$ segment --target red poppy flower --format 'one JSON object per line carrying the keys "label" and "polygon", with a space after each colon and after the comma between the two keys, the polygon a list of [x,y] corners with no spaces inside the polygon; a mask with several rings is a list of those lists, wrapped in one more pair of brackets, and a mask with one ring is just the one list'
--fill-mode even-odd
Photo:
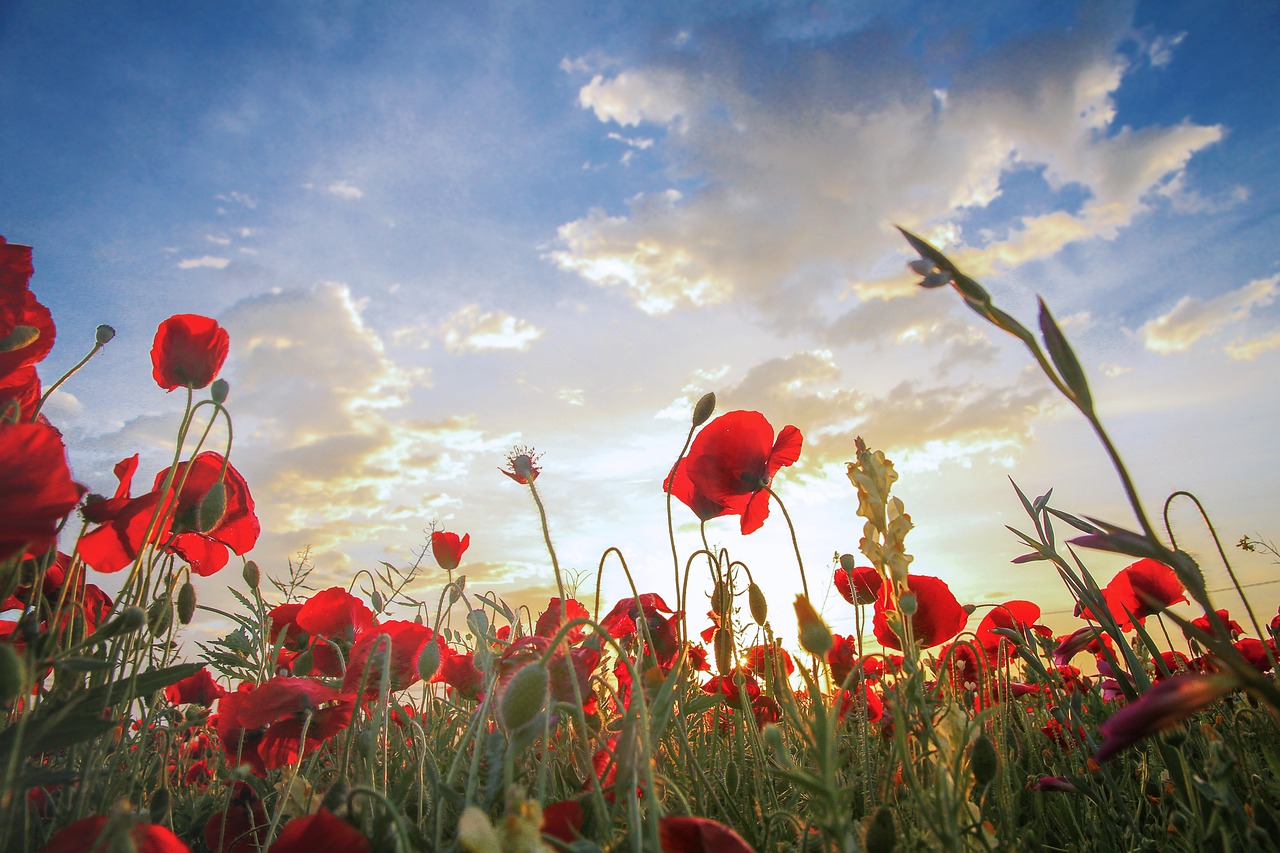
{"label": "red poppy flower", "polygon": [[473,652],[458,653],[446,646],[442,655],[439,667],[430,683],[443,683],[456,691],[461,698],[476,701],[483,697],[484,676],[475,665]]}
{"label": "red poppy flower", "polygon": [[0,561],[26,550],[42,553],[55,545],[59,524],[79,502],[85,490],[72,480],[61,435],[53,426],[35,423],[0,424]]}
{"label": "red poppy flower", "polygon": [[745,650],[745,660],[743,664],[743,669],[763,677],[768,677],[774,674],[789,676],[795,671],[795,665],[789,653],[779,645],[770,645],[766,644],[753,646]]}
{"label": "red poppy flower", "polygon": [[434,531],[431,536],[432,552],[439,566],[443,569],[450,572],[457,568],[463,554],[469,546],[470,538],[468,533],[459,538],[456,533],[441,531]]}
{"label": "red poppy flower", "polygon": [[[41,848],[40,853],[84,853],[88,851],[118,849],[109,839],[116,838],[115,833],[109,830],[103,837],[111,820],[107,815],[98,815],[81,819],[67,826],[54,835],[48,844]],[[122,844],[140,853],[190,853],[190,848],[169,829],[161,825],[142,822],[134,823],[131,829],[118,822],[120,828],[119,839]]]}
{"label": "red poppy flower", "polygon": [[[762,414],[752,411],[734,411],[721,416],[707,424],[693,441],[688,455],[684,461],[688,477],[696,493],[735,512],[741,506],[741,532],[746,535],[757,530],[768,516],[769,494],[767,490],[778,470],[795,462],[801,453],[802,437],[798,429],[790,425],[784,427],[775,440],[772,427]],[[744,506],[740,500],[745,496],[747,500]]]}
{"label": "red poppy flower", "polygon": [[317,849],[333,853],[366,853],[370,850],[369,842],[360,831],[322,806],[316,813],[297,817],[287,823],[269,849],[269,853],[314,853]]}
{"label": "red poppy flower", "polygon": [[214,319],[198,315],[180,314],[171,317],[159,324],[151,352],[154,379],[161,388],[171,391],[177,388],[190,387],[196,389],[207,387],[216,377],[227,356],[229,348],[229,335]]}
{"label": "red poppy flower", "polygon": [[692,816],[667,816],[659,819],[659,840],[664,853],[755,853],[741,836],[728,826],[708,818]]}
{"label": "red poppy flower", "polygon": [[[211,575],[226,566],[229,549],[242,556],[254,547],[260,532],[260,525],[248,486],[240,473],[217,452],[204,451],[191,462],[177,465],[173,482],[181,485],[174,510],[173,536],[164,542],[164,547],[188,562],[195,573],[202,576]],[[221,513],[214,512],[207,518],[209,504],[219,500],[223,506]],[[169,474],[168,468],[156,477],[155,489],[161,488]]]}
{"label": "red poppy flower", "polygon": [[541,833],[571,845],[580,836],[585,820],[585,815],[579,801],[574,798],[553,803],[542,809]]}
{"label": "red poppy flower", "polygon": [[215,812],[205,824],[204,837],[206,845],[216,853],[257,853],[265,842],[270,820],[265,807],[251,786],[242,781],[235,781],[228,807],[223,812]]}
{"label": "red poppy flower", "polygon": [[[303,752],[310,752],[341,731],[349,724],[354,707],[354,697],[310,678],[277,676],[260,685],[225,695],[219,701],[215,724],[228,756],[234,759],[237,753],[256,770],[277,768],[293,764]],[[256,752],[257,762],[249,754],[250,750]]]}
{"label": "red poppy flower", "polygon": [[518,446],[507,456],[508,467],[500,471],[518,483],[527,485],[535,481],[541,470],[536,463],[541,455],[536,453],[530,447]]}
{"label": "red poppy flower", "polygon": [[[408,621],[390,621],[361,633],[350,650],[343,685],[344,692],[353,692],[359,689],[360,683],[364,681],[366,694],[379,692],[381,683],[381,666],[376,662],[378,656],[375,650],[389,643],[389,685],[393,692],[403,690],[419,680],[418,659],[423,649],[433,638],[433,631],[424,625]],[[371,656],[375,662],[370,665]]]}
{"label": "red poppy flower", "polygon": [[0,329],[0,370],[0,376],[37,364],[45,358],[53,347],[56,335],[56,329],[49,309],[38,301],[33,293],[26,291],[22,295],[15,323]]}
{"label": "red poppy flower", "polygon": [[1239,639],[1233,644],[1250,665],[1262,672],[1269,672],[1273,667],[1272,659],[1267,655],[1267,647],[1261,640],[1250,637]]}
{"label": "red poppy flower", "polygon": [[993,632],[998,628],[1008,629],[1023,633],[1033,631],[1044,636],[1052,636],[1051,631],[1043,626],[1035,624],[1041,613],[1039,606],[1032,602],[1024,600],[1013,600],[997,606],[989,610],[974,633],[989,657],[995,658],[1002,644],[1011,645],[1011,640]]}
{"label": "red poppy flower", "polygon": [[674,613],[657,593],[643,593],[638,598],[632,597],[620,599],[600,623],[603,630],[616,640],[637,632],[636,619],[642,612],[646,612],[646,618],[652,616],[655,612],[669,614]]}
{"label": "red poppy flower", "polygon": [[[966,625],[968,614],[953,595],[946,583],[935,577],[911,574],[908,578],[908,590],[916,595],[916,611],[911,618],[913,640],[923,648],[935,646],[954,638]],[[887,584],[877,598],[873,618],[873,630],[876,638],[884,647],[902,650],[901,641],[889,627],[886,616],[892,609]]]}
{"label": "red poppy flower", "polygon": [[39,404],[41,396],[41,386],[38,374],[34,366],[27,366],[0,376],[0,417],[14,421],[31,420],[31,415]]}
{"label": "red poppy flower", "polygon": [[883,584],[883,579],[874,567],[859,567],[849,571],[840,566],[834,572],[834,583],[840,595],[851,604],[865,605],[874,603]]}
{"label": "red poppy flower", "polygon": [[25,293],[29,290],[29,280],[33,274],[32,255],[32,247],[9,243],[0,235],[0,337],[6,336],[18,322],[21,316]]}
{"label": "red poppy flower", "polygon": [[[1154,614],[1173,604],[1186,601],[1185,589],[1173,570],[1164,564],[1150,558],[1140,560],[1123,569],[1116,575],[1102,592],[1108,609],[1120,628],[1125,631],[1131,630],[1135,624],[1144,624],[1146,617]],[[1084,618],[1093,618],[1087,609],[1078,608],[1076,613]]]}
{"label": "red poppy flower", "polygon": [[197,704],[208,707],[215,701],[228,692],[214,681],[207,667],[203,667],[194,674],[164,688],[165,697],[174,704]]}
{"label": "red poppy flower", "polygon": [[[550,639],[554,637],[563,623],[561,619],[561,601],[558,597],[554,597],[549,600],[547,608],[539,617],[536,623],[534,631],[536,635]],[[584,605],[574,599],[569,599],[564,602],[564,614],[566,622],[582,618],[590,618],[590,613]],[[571,629],[566,636],[567,642],[571,645],[580,641],[585,635],[584,627],[580,625]]]}
{"label": "red poppy flower", "polygon": [[331,587],[315,594],[300,608],[295,619],[296,626],[310,634],[317,635],[348,644],[354,642],[358,634],[375,627],[378,622],[371,610],[359,599],[341,587]]}
{"label": "red poppy flower", "polygon": [[[1189,661],[1185,654],[1175,651],[1160,652],[1158,663],[1153,657],[1153,681],[1160,681],[1172,676],[1189,670]],[[1168,675],[1164,674],[1167,670]]]}
{"label": "red poppy flower", "polygon": [[[1216,613],[1230,633],[1232,639],[1240,636],[1243,632],[1243,628],[1234,620],[1229,616],[1229,612],[1224,609],[1218,609]],[[1215,632],[1211,622],[1208,616],[1204,615],[1191,621],[1192,625],[1208,634],[1213,635]]]}
{"label": "red poppy flower", "polygon": [[856,687],[841,692],[837,714],[839,719],[844,720],[851,711],[857,711],[860,717],[869,723],[880,721],[884,715],[884,708],[883,699],[869,684],[865,684],[860,692]]}
{"label": "red poppy flower", "polygon": [[702,493],[694,484],[688,474],[687,458],[681,458],[663,484],[664,491],[668,492],[687,506],[703,521],[726,515],[742,515],[750,499],[750,495],[740,495],[717,500]]}

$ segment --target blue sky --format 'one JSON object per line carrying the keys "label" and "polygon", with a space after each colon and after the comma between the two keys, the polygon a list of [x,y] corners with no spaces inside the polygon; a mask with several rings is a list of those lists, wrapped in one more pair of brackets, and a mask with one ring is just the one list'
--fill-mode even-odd
{"label": "blue sky", "polygon": [[[153,386],[147,352],[157,323],[172,313],[208,313],[229,328],[236,462],[255,492],[266,532],[254,556],[270,572],[307,544],[325,583],[382,560],[405,564],[432,522],[473,536],[465,566],[475,587],[533,603],[554,588],[528,496],[494,470],[514,443],[544,452],[543,489],[562,562],[591,577],[606,547],[619,545],[648,588],[669,591],[671,570],[660,484],[684,438],[688,408],[705,391],[805,433],[805,454],[776,484],[796,522],[811,579],[828,579],[831,554],[856,549],[860,526],[844,468],[857,434],[898,462],[918,572],[944,577],[964,602],[1030,597],[1052,611],[1068,607],[1064,591],[1040,568],[1008,564],[1020,549],[1003,525],[1021,523],[1009,476],[1035,494],[1054,486],[1060,508],[1131,522],[1100,448],[1010,340],[981,327],[950,292],[916,292],[895,222],[933,238],[1028,323],[1041,293],[1076,343],[1103,413],[1155,512],[1166,493],[1185,487],[1203,497],[1227,539],[1274,535],[1280,329],[1277,190],[1280,21],[1272,4],[1168,2],[1036,4],[984,3],[339,3],[89,4],[17,1],[0,9],[0,233],[36,248],[34,289],[59,321],[59,344],[41,372],[47,383],[82,355],[98,322],[115,325],[120,336],[48,409],[70,439],[75,474],[97,491],[111,491],[110,465],[141,450],[143,474],[161,468],[181,403]],[[777,512],[760,532],[742,538],[731,520],[712,522],[710,536],[762,576],[780,614],[799,585],[785,525]],[[1174,513],[1214,579],[1223,576],[1188,513]],[[1233,553],[1246,582],[1275,573],[1263,557]],[[696,547],[691,515],[677,513],[682,550]],[[603,584],[606,599],[626,589],[614,566]],[[845,631],[851,615],[831,600],[826,613]],[[1268,613],[1276,588],[1256,590]],[[1093,559],[1103,578],[1118,565]]]}

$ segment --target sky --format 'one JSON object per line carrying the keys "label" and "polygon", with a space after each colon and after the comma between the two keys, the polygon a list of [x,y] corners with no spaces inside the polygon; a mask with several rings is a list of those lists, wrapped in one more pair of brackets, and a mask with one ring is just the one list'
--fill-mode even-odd
{"label": "sky", "polygon": [[[1116,477],[1085,421],[1056,395],[1016,340],[982,324],[951,290],[919,290],[895,223],[933,240],[1012,314],[1034,328],[1037,295],[1049,303],[1086,367],[1095,401],[1155,518],[1171,491],[1193,491],[1211,512],[1235,569],[1268,619],[1279,595],[1274,561],[1233,547],[1241,536],[1276,537],[1280,352],[1280,6],[1254,2],[615,2],[233,2],[178,4],[8,1],[0,10],[0,234],[35,248],[33,289],[58,321],[58,344],[40,370],[47,385],[88,351],[97,323],[112,324],[118,337],[45,408],[67,437],[74,476],[109,495],[114,462],[139,452],[141,484],[167,464],[183,401],[152,383],[149,350],[158,323],[175,312],[212,315],[229,331],[233,462],[250,483],[264,531],[252,558],[277,577],[307,549],[316,587],[348,583],[359,570],[412,564],[433,526],[472,536],[462,567],[469,589],[540,609],[556,588],[530,494],[497,471],[517,444],[542,453],[539,486],[560,564],[589,601],[604,551],[619,548],[640,589],[672,596],[674,573],[661,483],[684,444],[694,401],[714,390],[719,413],[745,408],[804,434],[802,457],[773,481],[793,522],[814,596],[836,631],[853,631],[853,610],[830,591],[833,554],[856,552],[862,524],[845,470],[858,435],[896,463],[916,572],[941,577],[966,604],[1034,599],[1059,631],[1074,627],[1066,589],[1045,564],[1011,565],[1023,549],[1005,526],[1027,527],[1010,479],[1034,496],[1052,489],[1055,507],[1135,526]],[[777,506],[762,529],[743,537],[734,518],[709,522],[709,541],[747,564],[767,594],[778,635],[794,636],[790,602],[801,586],[788,526]],[[1171,513],[1180,544],[1201,558],[1212,590],[1229,584],[1204,527],[1184,500]],[[676,537],[682,560],[700,546],[695,516],[676,505]],[[630,593],[620,561],[608,559],[600,589],[606,603]],[[699,630],[710,581],[693,573],[689,624]],[[434,599],[444,578],[429,557],[413,592]],[[239,575],[201,581],[201,601],[220,601]],[[1124,562],[1082,553],[1103,583]]]}

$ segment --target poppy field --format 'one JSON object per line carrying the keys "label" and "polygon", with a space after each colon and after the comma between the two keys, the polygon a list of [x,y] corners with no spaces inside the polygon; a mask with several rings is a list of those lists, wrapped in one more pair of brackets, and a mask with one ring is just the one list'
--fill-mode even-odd
{"label": "poppy field", "polygon": [[[514,447],[500,470],[531,497],[528,525],[542,532],[558,594],[533,613],[466,585],[469,532],[431,529],[432,574],[385,565],[343,585],[317,589],[305,561],[277,569],[279,555],[250,554],[261,532],[250,483],[235,468],[233,442],[209,437],[232,434],[228,384],[220,377],[230,338],[214,318],[178,314],[159,324],[151,353],[156,385],[185,399],[168,465],[151,476],[133,455],[115,465],[113,483],[81,482],[70,468],[64,436],[41,410],[51,394],[113,339],[101,325],[91,351],[66,375],[44,388],[36,369],[55,344],[55,322],[32,288],[32,248],[0,242],[0,851],[273,851],[376,851],[744,853],[748,851],[1280,850],[1280,688],[1275,679],[1280,613],[1248,604],[1234,613],[1213,602],[1202,568],[1151,515],[1095,410],[1086,375],[1044,303],[1034,332],[995,305],[987,291],[923,239],[904,231],[923,290],[951,288],[979,318],[1016,339],[1097,436],[1127,496],[1133,518],[1117,524],[1017,489],[1025,518],[1013,535],[1026,546],[1018,562],[1060,580],[1075,598],[1076,629],[1059,637],[1043,625],[1036,601],[966,606],[941,579],[912,570],[909,509],[893,491],[899,474],[884,453],[858,439],[846,467],[850,524],[863,527],[858,553],[806,569],[797,542],[794,600],[769,601],[753,578],[748,538],[734,557],[707,544],[706,522],[727,516],[746,537],[766,524],[788,526],[786,472],[804,453],[803,425],[775,426],[762,411],[717,412],[714,393],[699,399],[655,501],[665,501],[671,537],[652,546],[672,559],[660,593],[629,574],[625,554],[602,554],[599,570],[626,573],[632,594],[603,603],[595,585],[561,571],[538,483],[544,467],[535,449]],[[835,634],[812,602],[832,583],[859,630]],[[191,649],[178,643],[186,627],[214,618],[229,620],[235,630]],[[237,606],[227,611],[199,601],[193,575],[224,582]],[[1109,578],[1093,576],[1088,561],[1096,551],[1124,555],[1130,564]],[[673,529],[692,518],[702,524],[704,548],[682,554]],[[1238,546],[1280,559],[1272,543],[1246,538]],[[1234,579],[1227,548],[1219,547],[1221,567]]]}

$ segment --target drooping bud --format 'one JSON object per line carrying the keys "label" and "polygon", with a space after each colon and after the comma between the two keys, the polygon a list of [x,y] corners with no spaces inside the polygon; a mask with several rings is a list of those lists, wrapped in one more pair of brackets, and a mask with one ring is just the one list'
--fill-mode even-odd
{"label": "drooping bud", "polygon": [[757,625],[764,626],[767,618],[768,610],[767,601],[762,590],[753,582],[748,585],[748,594],[749,608],[753,619]]}
{"label": "drooping bud", "polygon": [[544,707],[549,681],[548,669],[538,661],[522,667],[509,681],[500,699],[499,714],[502,723],[509,732],[518,731],[533,721]]}
{"label": "drooping bud", "polygon": [[833,648],[834,642],[832,634],[810,602],[804,595],[797,594],[794,605],[799,627],[800,644],[804,650],[817,657],[823,657]]}
{"label": "drooping bud", "polygon": [[692,423],[694,427],[700,426],[708,420],[714,412],[716,403],[715,393],[709,392],[701,397],[697,402],[693,410]]}
{"label": "drooping bud", "polygon": [[194,586],[188,579],[180,589],[177,601],[177,612],[180,623],[184,625],[189,624],[193,618],[196,606],[196,591]]}
{"label": "drooping bud", "polygon": [[242,572],[242,576],[245,582],[250,589],[257,589],[260,582],[260,572],[257,563],[252,560],[246,561]]}

